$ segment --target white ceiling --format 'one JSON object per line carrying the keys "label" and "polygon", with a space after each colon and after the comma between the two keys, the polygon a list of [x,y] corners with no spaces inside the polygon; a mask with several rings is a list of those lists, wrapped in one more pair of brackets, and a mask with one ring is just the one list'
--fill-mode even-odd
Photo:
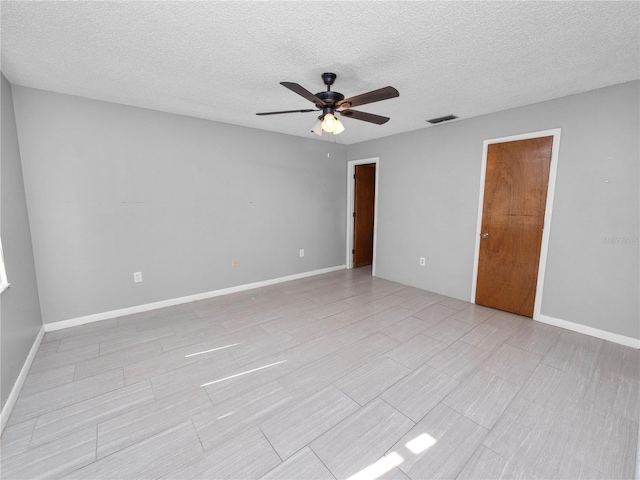
{"label": "white ceiling", "polygon": [[297,82],[313,93],[324,90],[320,73],[333,71],[338,76],[333,89],[349,97],[389,85],[398,88],[401,97],[355,108],[392,118],[381,126],[344,118],[345,132],[338,136],[323,134],[323,140],[348,144],[427,127],[426,119],[451,114],[466,118],[634,80],[640,78],[640,3],[636,1],[616,2],[443,2],[410,2],[220,1],[174,2],[128,1],[110,2],[63,2],[1,1],[2,71],[12,84],[54,91],[316,139],[309,129],[317,116],[313,113],[258,117],[256,112],[313,108],[313,104],[278,84],[282,81]]}

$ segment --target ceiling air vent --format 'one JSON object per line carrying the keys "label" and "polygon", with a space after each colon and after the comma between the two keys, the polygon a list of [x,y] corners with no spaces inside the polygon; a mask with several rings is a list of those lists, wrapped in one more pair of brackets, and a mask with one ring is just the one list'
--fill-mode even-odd
{"label": "ceiling air vent", "polygon": [[433,124],[437,124],[452,120],[459,118],[458,117],[454,115],[448,115],[446,116],[445,116],[428,120],[427,121],[428,123]]}

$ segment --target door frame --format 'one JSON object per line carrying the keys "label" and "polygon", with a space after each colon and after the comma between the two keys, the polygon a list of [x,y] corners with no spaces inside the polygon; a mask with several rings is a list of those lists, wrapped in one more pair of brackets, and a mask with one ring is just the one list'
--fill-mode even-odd
{"label": "door frame", "polygon": [[345,264],[347,269],[353,269],[353,257],[352,253],[354,241],[353,210],[355,202],[355,186],[354,177],[356,165],[371,164],[375,164],[376,168],[374,200],[374,218],[373,241],[372,276],[375,276],[376,272],[377,229],[378,221],[379,173],[379,157],[374,157],[358,160],[352,160],[347,162],[347,198],[346,215],[347,219],[346,232],[346,259]]}
{"label": "door frame", "polygon": [[482,216],[484,204],[484,195],[488,147],[492,144],[552,136],[553,140],[544,218],[544,224],[538,270],[534,306],[533,320],[540,320],[547,255],[551,230],[557,168],[560,144],[561,128],[552,129],[485,140],[483,144],[483,149],[480,180],[480,186],[476,235],[471,295],[471,303],[475,304],[480,246],[480,239],[482,224]]}

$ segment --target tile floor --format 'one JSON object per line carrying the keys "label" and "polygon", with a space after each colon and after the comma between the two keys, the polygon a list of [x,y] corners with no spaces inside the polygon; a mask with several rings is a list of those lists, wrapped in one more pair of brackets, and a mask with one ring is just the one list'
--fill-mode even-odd
{"label": "tile floor", "polygon": [[640,351],[371,276],[367,268],[341,271],[225,296],[54,332],[46,334],[2,437],[2,478],[106,478],[365,479],[634,478],[640,409]]}

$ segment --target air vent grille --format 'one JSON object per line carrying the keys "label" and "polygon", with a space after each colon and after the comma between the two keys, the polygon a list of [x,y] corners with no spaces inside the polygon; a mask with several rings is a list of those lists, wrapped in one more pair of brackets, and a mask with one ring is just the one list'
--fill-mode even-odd
{"label": "air vent grille", "polygon": [[428,120],[427,121],[428,123],[433,124],[437,124],[452,120],[459,118],[458,117],[454,115],[448,115],[446,116],[440,117]]}

